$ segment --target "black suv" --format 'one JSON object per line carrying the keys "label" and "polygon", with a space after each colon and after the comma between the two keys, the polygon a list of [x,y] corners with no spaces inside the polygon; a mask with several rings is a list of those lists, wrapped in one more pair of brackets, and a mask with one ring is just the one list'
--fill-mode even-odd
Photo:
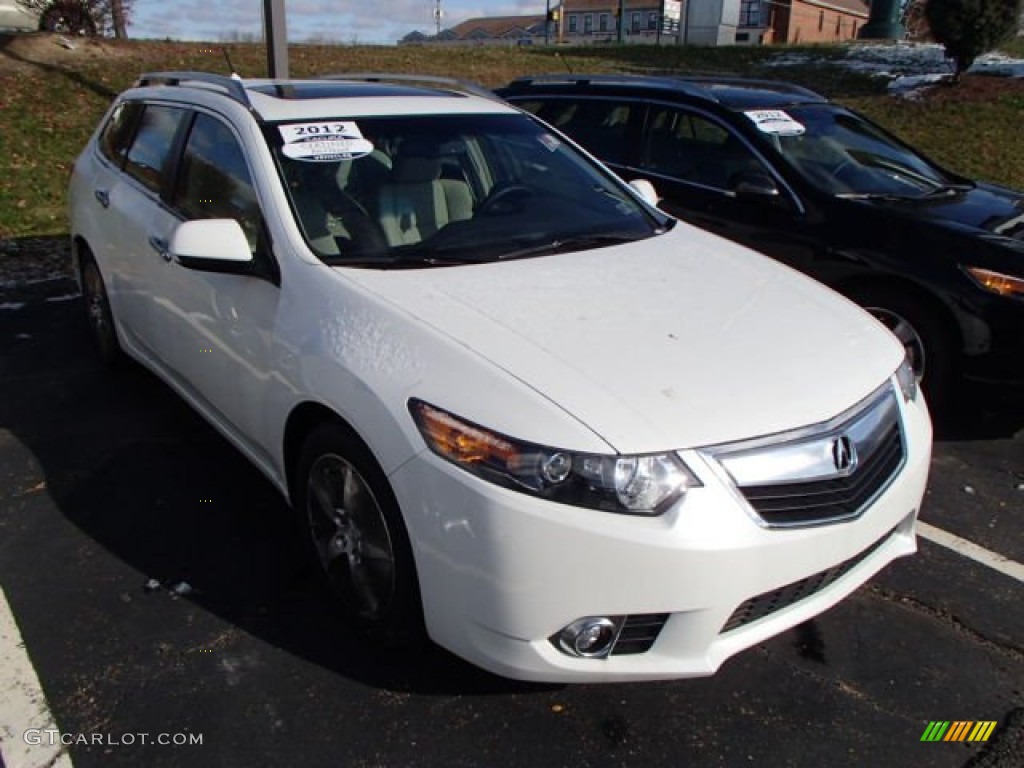
{"label": "black suv", "polygon": [[505,99],[533,113],[577,141],[626,179],[649,179],[663,198],[661,208],[680,218],[754,248],[817,278],[870,310],[902,340],[934,404],[947,399],[960,379],[1024,382],[1024,194],[970,180],[943,169],[863,117],[805,88],[785,83],[749,79],[599,75],[521,77],[497,92]]}

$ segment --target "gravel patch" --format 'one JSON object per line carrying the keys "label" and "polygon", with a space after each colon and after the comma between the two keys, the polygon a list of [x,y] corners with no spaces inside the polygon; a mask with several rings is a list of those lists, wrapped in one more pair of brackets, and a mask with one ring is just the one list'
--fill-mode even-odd
{"label": "gravel patch", "polygon": [[72,278],[70,240],[66,237],[24,237],[26,238],[0,239],[0,294],[42,283]]}

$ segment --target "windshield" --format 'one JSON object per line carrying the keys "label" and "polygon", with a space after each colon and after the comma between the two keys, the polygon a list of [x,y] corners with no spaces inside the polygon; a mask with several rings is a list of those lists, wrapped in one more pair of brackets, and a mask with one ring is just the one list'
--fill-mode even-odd
{"label": "windshield", "polygon": [[267,131],[298,223],[314,252],[326,262],[339,265],[393,267],[473,263],[589,248],[653,236],[668,226],[669,220],[645,207],[623,186],[527,115],[435,115],[325,120],[271,126]]}
{"label": "windshield", "polygon": [[829,194],[848,197],[873,196],[925,197],[955,188],[960,180],[951,178],[908,148],[895,140],[875,126],[851,113],[828,106],[817,105],[785,109],[786,121],[779,123],[784,129],[776,133],[772,127],[761,127],[765,137],[805,179]]}

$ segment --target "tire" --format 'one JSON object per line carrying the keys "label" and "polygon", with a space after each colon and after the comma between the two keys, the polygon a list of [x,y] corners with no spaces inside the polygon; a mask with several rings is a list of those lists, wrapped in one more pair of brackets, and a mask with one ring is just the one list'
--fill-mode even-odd
{"label": "tire", "polygon": [[82,284],[90,330],[99,358],[106,367],[116,367],[123,361],[124,356],[118,341],[115,322],[102,276],[95,261],[90,258],[84,261],[82,268]]}
{"label": "tire", "polygon": [[418,646],[425,637],[418,581],[409,538],[393,490],[370,451],[355,434],[341,424],[331,422],[316,428],[308,437],[299,456],[296,475],[295,509],[302,521],[313,556],[349,623],[364,637],[387,647]]}
{"label": "tire", "polygon": [[938,311],[926,300],[902,292],[880,287],[871,287],[851,292],[849,296],[884,325],[903,343],[922,388],[933,408],[949,401],[956,385],[959,353],[954,336]]}

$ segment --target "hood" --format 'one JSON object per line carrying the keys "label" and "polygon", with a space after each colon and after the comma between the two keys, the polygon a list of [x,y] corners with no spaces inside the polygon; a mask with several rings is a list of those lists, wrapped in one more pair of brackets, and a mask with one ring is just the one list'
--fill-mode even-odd
{"label": "hood", "polygon": [[[344,270],[349,278],[527,384],[595,432],[618,451],[628,453],[697,447],[774,433],[827,420],[869,395],[895,371],[903,357],[902,347],[882,326],[853,304],[806,277],[757,254],[680,222],[667,234],[625,245],[507,262],[413,270]],[[458,402],[436,403],[459,414]]]}
{"label": "hood", "polygon": [[955,192],[943,197],[891,202],[880,200],[870,201],[873,206],[885,208],[896,213],[966,234],[1004,237],[1024,243],[1024,195],[1009,189],[987,184],[978,184],[972,188]]}

